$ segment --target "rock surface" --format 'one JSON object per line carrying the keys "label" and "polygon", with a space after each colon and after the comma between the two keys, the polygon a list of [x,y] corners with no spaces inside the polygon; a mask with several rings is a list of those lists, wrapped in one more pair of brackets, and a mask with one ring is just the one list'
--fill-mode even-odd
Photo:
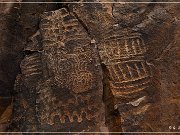
{"label": "rock surface", "polygon": [[[85,132],[89,131],[100,132],[106,131],[117,132],[180,132],[180,113],[179,74],[179,39],[180,33],[179,14],[180,16],[179,4],[167,4],[163,3],[157,4],[148,3],[144,4],[101,3],[101,0],[92,0],[93,3],[49,4],[7,4],[0,6],[1,10],[1,29],[0,34],[2,38],[0,43],[1,49],[0,53],[1,57],[0,78],[0,103],[2,107],[0,109],[0,131],[44,131],[48,132],[63,131]],[[11,122],[9,128],[6,128],[10,120]],[[86,0],[81,0],[81,2],[86,2]]]}

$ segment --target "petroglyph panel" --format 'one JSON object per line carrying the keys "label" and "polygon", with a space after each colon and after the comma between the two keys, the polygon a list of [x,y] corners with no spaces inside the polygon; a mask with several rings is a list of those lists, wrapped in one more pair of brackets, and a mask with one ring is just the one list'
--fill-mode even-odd
{"label": "petroglyph panel", "polygon": [[[170,131],[169,125],[175,125],[179,122],[178,107],[177,72],[175,69],[176,62],[174,54],[178,41],[174,41],[174,29],[178,19],[174,16],[175,10],[170,8],[166,10],[166,4],[160,4],[148,3],[153,0],[146,0],[147,3],[102,3],[105,1],[99,0],[91,0],[92,3],[74,3],[54,4],[49,7],[45,4],[35,4],[35,10],[29,11],[28,5],[20,4],[22,8],[17,16],[23,32],[18,37],[25,37],[28,43],[21,54],[24,58],[20,64],[21,72],[16,78],[15,86],[13,120],[10,127],[12,131],[61,131],[76,131],[80,132],[89,131],[114,131],[137,132]],[[86,0],[81,0],[78,2],[90,2]],[[44,12],[39,19],[40,12]],[[30,35],[33,35],[28,39],[26,37]],[[51,11],[45,13],[46,9]],[[122,0],[117,0],[117,2],[122,2]],[[27,6],[27,14],[25,13]],[[61,8],[58,10],[54,9]],[[39,30],[35,33],[38,28]]]}
{"label": "petroglyph panel", "polygon": [[[95,40],[98,49],[101,62],[102,62],[104,77],[103,81],[104,85],[104,101],[106,105],[106,123],[108,126],[110,131],[143,131],[152,131],[151,126],[158,125],[151,121],[145,122],[149,114],[153,114],[158,118],[158,113],[153,112],[154,108],[159,109],[157,105],[153,105],[155,101],[159,102],[158,91],[159,91],[153,79],[155,69],[153,68],[152,64],[148,63],[147,58],[153,46],[162,46],[160,40],[155,41],[152,37],[158,34],[160,24],[169,29],[169,28],[173,26],[173,20],[169,14],[161,7],[151,3],[143,4],[118,3],[110,4],[98,3],[93,5],[88,3],[84,3],[80,4],[70,4],[70,8],[86,26],[89,30],[90,34]],[[139,100],[145,96],[146,102],[141,103],[144,105],[138,104],[135,109],[132,104],[128,104]],[[166,27],[167,18],[169,18],[170,25]],[[95,10],[90,12],[93,14],[85,14],[92,9]],[[97,27],[98,26],[97,22],[104,25]],[[143,114],[137,111],[142,109]],[[138,114],[128,113],[134,111]],[[145,125],[140,123],[148,123]],[[161,16],[162,14],[166,17]],[[134,118],[136,122],[134,123]],[[155,131],[157,128],[154,128]]]}
{"label": "petroglyph panel", "polygon": [[[48,79],[42,83],[41,82],[37,88],[38,92],[38,96],[37,101],[39,107],[37,111],[42,127],[46,127],[47,123],[51,126],[59,126],[59,130],[64,131],[68,131],[69,128],[73,131],[91,131],[95,129],[98,131],[102,122],[103,118],[102,114],[103,110],[102,97],[103,92],[102,89],[102,84],[98,80],[102,79],[102,74],[99,62],[98,55],[97,51],[94,44],[91,44],[91,41],[85,29],[81,25],[79,21],[72,15],[70,15],[66,9],[60,9],[60,10],[49,12],[43,14],[40,26],[40,31],[42,35],[43,51],[43,58],[46,62],[48,74]],[[79,129],[79,124],[81,126]]]}
{"label": "petroglyph panel", "polygon": [[104,41],[98,45],[98,48],[100,56],[102,63],[104,63],[108,71],[110,86],[112,93],[115,97],[119,97],[125,95],[127,95],[140,92],[140,91],[144,91],[145,88],[149,87],[150,83],[150,79],[152,75],[151,69],[149,65],[147,63],[144,56],[146,53],[147,48],[143,40],[139,34],[135,34],[131,33],[129,37],[123,36],[125,37],[117,37],[113,40]]}

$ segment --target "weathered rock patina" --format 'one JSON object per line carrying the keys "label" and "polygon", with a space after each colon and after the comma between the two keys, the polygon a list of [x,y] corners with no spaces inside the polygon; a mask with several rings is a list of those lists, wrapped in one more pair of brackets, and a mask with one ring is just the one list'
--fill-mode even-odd
{"label": "weathered rock patina", "polygon": [[[8,131],[21,131],[34,132],[38,131],[53,132],[104,132],[108,131],[113,132],[159,132],[178,131],[179,123],[179,95],[178,91],[179,87],[178,81],[179,55],[179,10],[177,4],[154,3],[150,0],[145,1],[148,3],[104,3],[100,0],[91,0],[92,3],[82,3],[90,1],[85,0],[81,0],[80,3],[50,4],[29,4],[31,5],[22,4],[14,6],[10,4],[2,14],[4,19],[2,26],[7,32],[0,33],[5,37],[1,45],[5,51],[1,53],[2,65],[8,65],[2,63],[4,61],[14,65],[13,70],[7,67],[7,71],[0,72],[0,76],[2,88],[7,88],[7,90],[3,89],[1,93],[7,92],[11,97],[9,91],[12,91],[14,83],[11,82],[15,79],[12,121]],[[9,27],[7,23],[6,15],[8,11],[17,6],[16,11],[11,19],[15,18],[17,22]],[[16,33],[19,40],[11,37],[13,44],[13,51],[9,54],[10,44],[7,33],[10,31]],[[7,53],[9,57],[17,56],[12,60],[6,59]],[[16,32],[12,29],[15,25],[19,27]],[[11,102],[11,98],[9,98],[7,107]],[[5,107],[0,110],[5,112]],[[13,74],[8,76],[8,72]],[[9,114],[10,106],[7,111]],[[123,2],[119,0],[116,2]]]}

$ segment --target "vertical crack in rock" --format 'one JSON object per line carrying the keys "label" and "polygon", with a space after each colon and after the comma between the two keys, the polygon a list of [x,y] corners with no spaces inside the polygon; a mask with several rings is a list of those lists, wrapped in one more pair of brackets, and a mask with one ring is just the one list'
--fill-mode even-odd
{"label": "vertical crack in rock", "polygon": [[[160,24],[167,28],[172,30],[172,18],[163,8],[159,7],[155,7],[150,4],[112,4],[94,3],[92,4],[82,3],[80,4],[70,4],[71,9],[83,22],[87,26],[90,31],[91,36],[97,40],[97,46],[103,68],[104,80],[104,101],[106,105],[106,122],[109,127],[109,131],[152,131],[152,126],[156,125],[154,122],[149,120],[147,122],[148,117],[153,116],[158,117],[159,115],[153,111],[154,109],[159,110],[158,103],[159,105],[159,90],[152,81],[154,76],[152,68],[147,62],[147,56],[151,48],[150,44],[155,44],[167,46],[168,43],[164,44],[161,40],[157,40],[153,39],[152,35],[155,30],[156,29],[160,30]],[[141,24],[147,21],[150,14],[154,14],[153,18],[150,18],[155,22],[149,25],[144,24],[142,25],[145,29],[146,30],[138,29],[134,29],[137,25]],[[141,104],[134,104],[134,101],[139,101],[142,97],[146,97],[142,102]],[[153,127],[153,131],[157,131],[157,127]],[[144,34],[147,29],[149,35]],[[108,12],[108,9],[111,9],[112,13]],[[148,36],[150,41],[146,40]],[[167,20],[167,23],[162,22]],[[166,17],[162,18],[164,14]],[[170,23],[168,26],[165,24]],[[111,6],[114,6],[113,10]]]}

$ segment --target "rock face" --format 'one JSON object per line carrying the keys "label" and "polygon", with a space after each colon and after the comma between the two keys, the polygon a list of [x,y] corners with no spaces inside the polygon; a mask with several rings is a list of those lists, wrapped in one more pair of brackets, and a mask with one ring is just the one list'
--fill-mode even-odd
{"label": "rock face", "polygon": [[[100,131],[100,128],[103,122],[103,104],[102,97],[103,93],[102,76],[98,54],[95,44],[92,44],[87,32],[73,15],[70,15],[66,9],[62,8],[62,9],[50,12],[47,12],[42,15],[40,26],[40,30],[32,37],[32,41],[25,50],[26,51],[31,50],[30,54],[25,56],[24,60],[21,63],[21,70],[22,74],[18,76],[15,88],[19,96],[15,102],[17,106],[15,107],[13,123],[18,126],[16,131],[67,131]],[[38,42],[39,33],[41,36],[41,42]],[[14,126],[12,126],[13,130]]]}
{"label": "rock face", "polygon": [[[97,42],[96,42],[104,75],[104,102],[106,106],[106,124],[109,128],[110,131],[136,132],[137,131],[161,131],[161,123],[159,123],[161,119],[160,114],[161,110],[160,103],[160,87],[158,84],[158,80],[155,74],[156,70],[150,61],[157,57],[160,50],[163,50],[170,43],[174,36],[169,35],[169,31],[173,32],[174,30],[175,20],[164,8],[158,5],[148,4],[110,4],[94,3],[92,4],[70,4],[69,8],[87,28],[90,34]],[[158,34],[158,31],[163,31],[163,34]],[[162,39],[160,38],[166,38],[166,42]],[[91,11],[91,15],[87,13]]]}
{"label": "rock face", "polygon": [[[178,131],[180,118],[179,109],[179,95],[178,90],[179,86],[178,82],[179,74],[178,68],[179,58],[178,49],[179,39],[179,20],[178,16],[180,12],[177,5],[155,4],[148,0],[149,3],[104,3],[101,1],[91,0],[95,3],[85,3],[87,0],[82,0],[81,3],[69,3],[61,5],[54,4],[45,6],[36,4],[28,5],[21,5],[16,13],[22,13],[17,24],[21,28],[19,30],[23,36],[21,45],[16,40],[15,44],[14,55],[18,55],[21,51],[23,55],[15,59],[20,66],[20,72],[16,67],[11,78],[16,77],[15,83],[11,84],[10,89],[14,86],[13,115],[9,131],[18,131],[73,132],[159,132]],[[1,47],[8,48],[4,43]],[[24,18],[31,18],[32,22]],[[29,10],[25,10],[26,6]],[[34,8],[38,10],[32,10]]]}
{"label": "rock face", "polygon": [[[0,129],[2,126],[2,130],[3,132],[6,128],[7,124],[11,118],[10,115],[11,117],[12,100],[15,95],[16,98],[16,91],[13,90],[17,74],[21,72],[20,69],[20,65],[22,58],[23,60],[24,54],[23,49],[25,48],[28,41],[29,36],[33,35],[37,30],[38,29],[39,17],[40,14],[48,10],[53,10],[57,9],[57,5],[47,4],[32,4],[10,3],[0,3],[0,7],[1,11],[0,10],[1,19],[0,17],[1,22],[0,27],[0,37],[1,35],[0,44],[1,48],[0,55],[0,65],[1,63],[0,70],[0,103],[1,107],[0,112]],[[1,2],[18,2],[15,0],[5,0]],[[22,0],[25,1],[27,0]]]}

